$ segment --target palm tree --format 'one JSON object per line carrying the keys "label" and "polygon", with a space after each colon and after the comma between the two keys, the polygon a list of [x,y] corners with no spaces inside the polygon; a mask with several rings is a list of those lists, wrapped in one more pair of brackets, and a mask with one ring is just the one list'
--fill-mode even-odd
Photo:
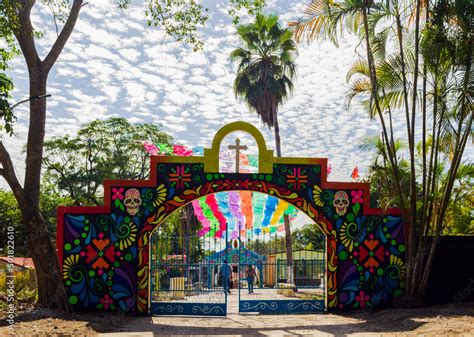
{"label": "palm tree", "polygon": [[277,114],[279,105],[286,99],[291,92],[293,87],[292,81],[296,74],[296,67],[294,61],[294,55],[296,51],[296,46],[292,38],[292,32],[281,27],[278,22],[278,17],[273,15],[265,16],[258,13],[255,22],[251,24],[239,26],[237,32],[243,42],[243,47],[235,49],[231,54],[231,59],[239,62],[238,72],[234,82],[234,91],[237,97],[242,96],[250,109],[256,111],[263,123],[270,128],[274,127],[277,156],[281,156],[279,129]]}
{"label": "palm tree", "polygon": [[[292,38],[292,32],[280,26],[277,16],[257,14],[255,22],[247,25],[238,26],[237,32],[243,42],[243,46],[234,50],[231,54],[231,60],[239,62],[237,74],[234,83],[234,90],[236,97],[242,97],[250,109],[256,112],[260,117],[263,123],[270,128],[274,128],[277,156],[281,157],[281,151],[278,118],[278,107],[291,93],[293,86],[292,82],[296,75],[296,67],[294,61],[294,56],[296,52],[296,45]],[[287,215],[284,215],[287,261],[287,282],[292,284],[294,279],[293,274],[292,244],[289,219]]]}
{"label": "palm tree", "polygon": [[[325,36],[337,45],[337,40],[344,28],[359,35],[361,43],[365,44],[366,58],[356,62],[349,72],[347,80],[352,80],[352,90],[348,97],[365,96],[362,103],[371,116],[378,116],[381,124],[384,148],[399,196],[399,200],[405,221],[411,225],[407,233],[407,267],[405,304],[419,304],[426,287],[440,233],[445,225],[445,218],[466,144],[472,132],[473,115],[472,110],[472,52],[474,41],[472,37],[473,5],[469,0],[445,0],[427,1],[419,0],[380,2],[369,0],[312,0],[304,11],[304,18],[292,24],[297,42],[304,37],[310,40]],[[391,123],[392,113],[404,112],[409,152],[410,187],[407,192],[403,187],[403,168],[399,164]],[[417,115],[421,118],[421,153],[416,153],[415,134],[419,129]],[[449,148],[451,157],[445,165],[442,148]],[[435,235],[431,249],[427,245],[430,232]],[[418,157],[421,162],[421,170],[414,170]],[[418,194],[417,179],[421,180],[421,192]],[[384,48],[392,41],[396,43],[390,48]],[[439,171],[445,171],[445,175],[439,175]],[[422,89],[418,84],[418,78],[422,84]],[[432,146],[427,145],[431,137]],[[418,171],[422,172],[421,177],[417,176]],[[421,195],[421,205],[417,204]],[[428,258],[424,255],[428,251]]]}

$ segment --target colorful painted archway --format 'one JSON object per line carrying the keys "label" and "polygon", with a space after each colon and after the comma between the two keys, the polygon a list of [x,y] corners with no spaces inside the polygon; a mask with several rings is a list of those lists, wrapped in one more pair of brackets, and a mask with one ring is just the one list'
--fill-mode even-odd
{"label": "colorful painted archway", "polygon": [[[149,307],[149,267],[150,233],[172,212],[195,199],[216,192],[239,190],[257,191],[276,196],[292,204],[313,219],[327,237],[327,296],[329,309],[347,309],[380,306],[403,294],[405,269],[403,224],[399,209],[372,209],[369,205],[369,185],[362,183],[340,183],[327,181],[327,159],[274,157],[273,151],[267,149],[263,136],[254,126],[243,122],[235,122],[225,126],[217,132],[210,149],[205,149],[203,157],[152,157],[150,179],[141,181],[118,181],[110,180],[104,182],[104,207],[62,207],[58,209],[57,245],[59,258],[70,303],[78,310],[120,310],[126,312],[148,313]],[[256,139],[259,151],[259,172],[250,174],[236,173],[219,173],[219,146],[225,136],[235,131],[245,131]],[[124,203],[125,195],[136,197],[136,202],[132,208]]]}

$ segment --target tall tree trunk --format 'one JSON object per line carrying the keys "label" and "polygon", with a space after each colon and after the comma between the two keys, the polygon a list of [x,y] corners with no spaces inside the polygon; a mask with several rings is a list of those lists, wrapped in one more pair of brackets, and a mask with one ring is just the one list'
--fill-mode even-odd
{"label": "tall tree trunk", "polygon": [[[292,251],[292,238],[290,226],[289,216],[286,214],[284,214],[285,239],[286,248],[286,252],[287,258],[286,257],[287,265],[287,283],[294,284],[294,273]],[[276,146],[277,157],[281,157],[281,145],[277,112],[276,106],[273,111],[274,125],[275,142]]]}
{"label": "tall tree trunk", "polygon": [[[38,281],[38,304],[49,307],[55,307],[62,311],[71,311],[60,272],[60,268],[55,249],[50,238],[43,218],[40,211],[39,204],[42,159],[45,130],[46,106],[46,99],[38,99],[30,101],[30,119],[27,146],[26,164],[24,188],[24,202],[21,210],[23,223],[26,228],[27,245],[34,262]],[[46,94],[47,70],[39,64],[29,68],[30,84],[30,97],[35,97]]]}
{"label": "tall tree trunk", "polygon": [[30,114],[28,136],[26,150],[26,161],[25,178],[23,188],[16,177],[10,157],[3,145],[0,146],[0,158],[3,168],[0,172],[14,192],[21,211],[23,224],[26,228],[27,244],[36,269],[38,284],[38,304],[45,306],[54,307],[62,311],[71,311],[60,272],[60,268],[56,252],[48,233],[45,223],[40,211],[39,204],[42,158],[45,133],[46,111],[46,99],[37,97],[46,94],[47,80],[49,72],[62,51],[75,26],[82,4],[83,0],[74,0],[71,10],[62,30],[45,59],[41,61],[36,50],[33,27],[30,17],[32,8],[35,4],[35,0],[18,0],[18,17],[8,19],[13,22],[19,21],[19,27],[14,32],[27,66],[29,74]]}
{"label": "tall tree trunk", "polygon": [[274,124],[274,129],[275,143],[277,155],[277,157],[281,157],[281,145],[280,136],[278,119],[277,114],[277,110],[275,107],[273,112]]}
{"label": "tall tree trunk", "polygon": [[[410,236],[408,240],[408,251],[412,258],[417,255],[416,247],[417,239],[421,234],[417,225],[417,192],[415,159],[415,120],[416,110],[419,63],[419,37],[421,0],[416,0],[415,27],[415,64],[413,78],[413,84],[411,124],[412,134],[408,135],[409,139],[410,167],[410,204],[411,212],[410,216],[411,230]],[[412,259],[412,264],[406,268],[413,268],[412,275],[416,273],[415,269],[416,259]],[[420,297],[416,299],[417,302],[421,300]]]}
{"label": "tall tree trunk", "polygon": [[185,260],[182,261],[185,263],[186,271],[186,275],[188,284],[192,284],[192,279],[193,278],[189,277],[190,273],[190,265],[193,261],[190,260],[192,255],[193,255],[192,251],[191,240],[191,230],[193,223],[194,218],[195,220],[192,204],[190,203],[184,206],[182,215],[184,219],[183,223],[184,227],[183,233],[184,237],[183,244],[183,256],[185,256]]}
{"label": "tall tree trunk", "polygon": [[42,306],[55,308],[61,311],[72,312],[72,309],[68,301],[62,278],[60,272],[60,268],[55,249],[47,231],[44,220],[38,208],[31,205],[27,205],[22,211],[22,219],[27,231],[27,245],[35,266],[35,271],[37,276],[38,294],[38,304]]}
{"label": "tall tree trunk", "polygon": [[287,267],[287,283],[294,284],[294,270],[293,266],[292,245],[292,237],[291,233],[290,226],[289,216],[285,214],[284,216],[285,238],[286,251],[287,257],[286,255]]}

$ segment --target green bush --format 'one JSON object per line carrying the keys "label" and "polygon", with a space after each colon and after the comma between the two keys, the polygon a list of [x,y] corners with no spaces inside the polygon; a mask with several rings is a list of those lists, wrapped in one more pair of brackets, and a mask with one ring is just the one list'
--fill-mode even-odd
{"label": "green bush", "polygon": [[[31,273],[34,271],[27,270],[14,273],[14,281],[15,301],[35,301],[37,296],[37,292],[36,285],[30,290],[30,285]],[[0,274],[0,294],[6,294],[6,274]]]}
{"label": "green bush", "polygon": [[0,273],[0,294],[5,294],[6,292],[6,274],[2,273],[1,275]]}

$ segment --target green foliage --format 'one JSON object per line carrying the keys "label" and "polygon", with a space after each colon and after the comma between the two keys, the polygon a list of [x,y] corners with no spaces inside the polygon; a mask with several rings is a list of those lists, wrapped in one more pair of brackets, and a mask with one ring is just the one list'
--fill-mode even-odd
{"label": "green foliage", "polygon": [[22,223],[21,214],[16,200],[12,192],[0,189],[0,231],[3,235],[0,235],[0,247],[3,248],[7,246],[7,239],[6,235],[8,227],[13,227],[15,234],[15,252],[16,256],[25,256],[27,253],[27,249],[25,244],[26,238],[25,232]]}
{"label": "green foliage", "polygon": [[149,141],[155,144],[163,143],[171,145],[173,138],[164,132],[157,126],[149,124],[130,124],[125,118],[112,118],[105,120],[97,120],[82,126],[75,137],[67,135],[63,137],[53,138],[45,143],[45,154],[43,162],[45,167],[44,178],[48,186],[53,187],[57,195],[68,195],[76,204],[87,205],[97,205],[101,203],[100,189],[105,179],[145,179],[149,177],[149,161],[150,155],[143,150],[143,141]]}
{"label": "green foliage", "polygon": [[458,235],[474,235],[474,196],[472,192],[472,189],[474,181],[474,164],[462,164],[457,173],[455,186],[454,186],[450,201],[446,215],[446,227],[443,234]]}
{"label": "green foliage", "polygon": [[207,13],[208,9],[203,7],[198,1],[192,0],[148,0],[148,8],[146,12],[148,26],[161,26],[168,35],[174,38],[179,42],[183,42],[192,46],[194,51],[201,50],[203,46],[203,42],[199,40],[197,32],[199,26],[203,26],[209,17]]}
{"label": "green foliage", "polygon": [[286,248],[285,243],[285,238],[283,237],[271,236],[267,238],[269,239],[264,238],[263,240],[258,239],[252,240],[246,243],[245,247],[248,249],[253,251],[261,255],[284,252]]}
{"label": "green foliage", "polygon": [[[147,11],[146,9],[147,25],[155,27],[162,27],[166,34],[178,41],[182,42],[192,47],[195,52],[203,48],[203,43],[200,39],[198,33],[198,29],[203,26],[209,18],[208,9],[203,6],[200,1],[194,0],[146,0]],[[228,13],[232,18],[235,25],[239,22],[241,13],[245,8],[247,13],[252,15],[260,11],[265,5],[265,0],[229,0],[229,6]],[[123,9],[127,9],[131,0],[118,0],[118,6]]]}
{"label": "green foliage", "polygon": [[276,116],[278,107],[291,93],[293,86],[292,81],[296,74],[296,66],[294,62],[294,58],[296,51],[296,46],[293,40],[291,31],[280,26],[277,16],[257,14],[255,21],[251,24],[239,26],[237,31],[242,41],[243,46],[234,50],[230,55],[232,60],[239,62],[237,73],[234,83],[234,91],[237,97],[242,97],[251,110],[255,110],[264,124],[273,127],[276,122]]}
{"label": "green foliage", "polygon": [[265,0],[229,0],[230,4],[228,14],[232,17],[234,26],[240,22],[240,18],[239,13],[244,9],[246,9],[248,14],[253,15],[253,16],[260,12],[264,8],[266,3]]}
{"label": "green foliage", "polygon": [[[415,253],[418,239],[426,234],[438,234],[442,232],[467,232],[473,216],[468,210],[472,205],[460,191],[473,186],[471,180],[464,181],[457,173],[462,171],[461,159],[468,139],[472,134],[473,111],[472,106],[472,58],[474,2],[469,0],[376,2],[351,0],[338,1],[314,0],[306,7],[303,19],[293,23],[295,38],[300,41],[303,37],[313,40],[319,37],[326,37],[337,45],[340,34],[345,30],[357,34],[365,49],[346,75],[351,88],[347,98],[348,104],[356,95],[370,118],[381,119],[383,142],[377,139],[375,159],[369,169],[368,181],[371,182],[372,200],[383,206],[413,207],[404,214],[410,215],[411,227],[408,238],[409,259],[424,255]],[[403,116],[407,131],[408,151],[400,149],[401,143],[394,139],[394,121],[398,115]],[[415,138],[423,140],[415,152]],[[416,6],[420,6],[421,15],[417,17]],[[409,260],[409,266],[415,265]],[[420,282],[411,282],[412,286]]]}
{"label": "green foliage", "polygon": [[55,240],[56,236],[57,218],[57,208],[60,206],[69,206],[74,205],[74,201],[69,195],[65,194],[60,194],[56,192],[56,188],[43,182],[41,189],[40,198],[40,207],[41,213],[45,221],[46,226],[49,234],[51,238]]}
{"label": "green foliage", "polygon": [[294,26],[294,35],[296,40],[301,41],[305,36],[309,41],[321,38],[325,38],[331,41],[335,46],[339,46],[339,39],[344,29],[354,33],[359,33],[361,26],[362,14],[362,10],[369,7],[377,8],[379,5],[372,1],[350,0],[339,1],[323,0],[313,0],[307,7],[304,12],[304,16],[299,21],[290,23],[290,26]]}
{"label": "green foliage", "polygon": [[[37,294],[37,290],[36,286],[33,282],[32,275],[35,272],[31,270],[23,270],[25,271],[14,272],[14,287],[15,295],[14,297],[15,301],[35,301]],[[6,274],[2,273],[0,276],[0,294],[6,294]],[[0,309],[2,308],[0,305]]]}
{"label": "green foliage", "polygon": [[[360,145],[361,150],[374,153],[374,158],[368,169],[366,180],[370,185],[370,201],[372,207],[381,207],[385,209],[389,207],[400,207],[401,203],[400,197],[397,191],[396,182],[392,174],[392,169],[390,163],[387,158],[387,150],[385,144],[381,141],[379,137],[368,137],[363,144]],[[398,161],[398,165],[402,179],[402,189],[408,194],[410,180],[409,163],[400,154],[407,147],[401,140],[395,140],[395,150],[397,154]]]}
{"label": "green foliage", "polygon": [[69,0],[42,0],[43,4],[48,7],[56,23],[56,20],[60,22],[61,23],[65,23],[69,14],[70,9],[70,5],[71,5]]}
{"label": "green foliage", "polygon": [[158,249],[158,256],[163,258],[169,255],[182,254],[187,256],[187,261],[190,263],[201,261],[205,256],[203,245],[205,239],[196,234],[202,227],[202,223],[198,221],[193,214],[193,208],[191,204],[187,204],[186,206],[171,213],[161,225],[159,230],[154,235],[153,242],[157,243],[153,249]]}
{"label": "green foliage", "polygon": [[[23,225],[21,214],[18,204],[12,192],[0,189],[0,233],[6,233],[8,227],[13,227],[15,231],[15,252],[16,256],[29,256],[26,244],[26,231]],[[53,188],[43,186],[40,196],[40,207],[50,238],[54,239],[56,236],[56,214],[58,206],[67,206],[73,204],[73,200],[67,196],[62,196],[55,193]],[[2,235],[0,238],[0,247],[6,247],[6,236]]]}
{"label": "green foliage", "polygon": [[304,249],[313,250],[324,251],[325,247],[325,236],[321,231],[316,224],[309,224],[304,226],[300,229],[295,230],[292,234],[294,239],[295,245]]}
{"label": "green foliage", "polygon": [[10,104],[8,100],[11,98],[11,93],[14,87],[12,80],[6,73],[9,68],[8,63],[14,56],[18,54],[18,49],[16,48],[13,31],[18,27],[18,22],[12,14],[15,10],[15,6],[18,5],[16,1],[7,0],[3,0],[0,3],[0,118],[4,124],[0,124],[0,131],[4,128],[7,133],[11,135],[13,132],[13,125],[15,118]]}
{"label": "green foliage", "polygon": [[[292,232],[292,250],[301,250],[305,249],[310,250],[324,250],[325,240],[324,234],[321,231],[315,224],[309,224],[293,231]],[[286,251],[286,246],[285,237],[273,236],[269,236],[268,238],[252,240],[245,244],[247,248],[263,255],[284,252]]]}
{"label": "green foliage", "polygon": [[[445,222],[443,233],[445,235],[474,235],[474,199],[472,195],[472,188],[474,176],[474,166],[471,164],[462,164],[457,173],[455,182],[444,220]],[[386,159],[386,148],[378,137],[367,139],[365,144],[361,144],[361,149],[365,151],[374,151],[375,153],[373,161],[368,169],[366,181],[370,184],[370,201],[372,207],[380,207],[384,208],[400,206],[399,196],[396,190],[395,180],[392,175],[390,165]],[[402,186],[404,190],[404,195],[408,195],[409,187],[409,176],[410,174],[408,162],[400,155],[396,155],[399,159],[399,166],[402,178]],[[436,180],[442,182],[446,180],[447,173],[445,169],[445,165],[441,164],[436,173]],[[439,188],[432,197],[436,204],[434,212],[438,211],[440,205],[439,201],[441,192],[441,188]],[[422,208],[421,189],[421,185],[417,184],[418,203],[417,208],[419,214]],[[395,148],[399,154],[406,146],[401,141],[395,140]],[[432,147],[432,139],[430,138],[428,142],[428,148]],[[421,142],[417,147],[421,156]],[[421,166],[420,162],[417,166]]]}

